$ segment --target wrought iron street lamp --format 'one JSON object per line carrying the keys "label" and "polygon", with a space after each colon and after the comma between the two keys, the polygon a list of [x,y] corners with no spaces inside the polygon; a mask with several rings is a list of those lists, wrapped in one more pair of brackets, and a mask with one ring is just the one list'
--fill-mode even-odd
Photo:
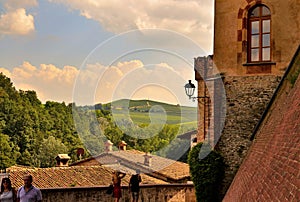
{"label": "wrought iron street lamp", "polygon": [[185,88],[185,92],[186,94],[190,99],[194,97],[191,96],[193,96],[195,89],[195,85],[190,81],[192,80],[188,80],[189,82],[184,86]]}
{"label": "wrought iron street lamp", "polygon": [[204,104],[205,104],[205,100],[209,98],[208,96],[199,96],[193,97],[195,90],[195,85],[190,81],[192,80],[188,80],[188,82],[189,83],[185,84],[184,88],[185,86],[185,92],[188,97],[193,100],[193,102],[197,99],[199,99],[199,103],[200,102]]}
{"label": "wrought iron street lamp", "polygon": [[[207,129],[209,128],[209,124],[210,120],[209,121],[210,113],[210,96],[209,98],[206,94],[206,90],[204,88],[203,94],[204,92],[204,96],[193,96],[196,88],[195,89],[195,85],[190,81],[192,80],[188,80],[188,83],[184,86],[185,88],[185,92],[189,99],[192,99],[193,103],[196,99],[198,99],[198,103],[200,103],[203,105],[201,106],[198,104],[198,110],[201,111],[202,115],[201,117],[202,121],[201,120],[203,127],[203,133],[200,138],[199,137],[199,132],[197,135],[197,139],[199,138],[199,141],[204,141],[208,132]],[[197,141],[198,143],[198,140]]]}

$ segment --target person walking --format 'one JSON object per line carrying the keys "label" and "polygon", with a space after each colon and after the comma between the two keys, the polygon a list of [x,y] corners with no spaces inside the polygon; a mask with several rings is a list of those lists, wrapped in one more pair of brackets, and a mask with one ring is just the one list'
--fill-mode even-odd
{"label": "person walking", "polygon": [[140,171],[138,170],[136,170],[136,174],[132,175],[130,179],[129,186],[129,192],[131,192],[132,196],[132,202],[138,202],[139,196],[140,187],[139,184],[140,184],[142,180],[140,175]]}
{"label": "person walking", "polygon": [[119,200],[122,196],[121,189],[121,179],[125,177],[126,174],[124,173],[122,173],[118,171],[114,171],[112,176],[113,190],[113,194],[114,202],[119,202]]}
{"label": "person walking", "polygon": [[42,195],[40,189],[32,185],[33,179],[31,175],[26,175],[23,177],[24,183],[24,185],[19,188],[17,194],[17,202],[41,202],[42,200]]}
{"label": "person walking", "polygon": [[3,202],[15,202],[16,200],[16,194],[14,189],[12,188],[11,181],[9,178],[5,177],[4,179],[3,177],[1,184],[0,201]]}

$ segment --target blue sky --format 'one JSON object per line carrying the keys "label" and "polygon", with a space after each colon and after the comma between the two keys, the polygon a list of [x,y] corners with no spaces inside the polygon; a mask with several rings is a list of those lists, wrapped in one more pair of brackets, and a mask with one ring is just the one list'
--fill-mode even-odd
{"label": "blue sky", "polygon": [[0,0],[0,71],[10,77],[16,88],[24,90],[35,90],[39,98],[44,102],[48,100],[71,102],[83,104],[103,103],[122,98],[137,99],[151,99],[184,105],[188,105],[191,101],[185,96],[183,87],[187,80],[194,78],[193,59],[199,56],[212,54],[213,28],[213,0],[166,0],[162,1],[150,0],[114,0],[110,1],[98,0]]}

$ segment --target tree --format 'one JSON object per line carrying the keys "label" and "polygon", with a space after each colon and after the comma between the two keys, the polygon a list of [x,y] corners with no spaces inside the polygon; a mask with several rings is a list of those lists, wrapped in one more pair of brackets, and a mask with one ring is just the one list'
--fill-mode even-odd
{"label": "tree", "polygon": [[52,136],[50,136],[46,139],[43,139],[43,140],[40,146],[39,153],[36,157],[36,159],[39,160],[35,163],[40,164],[35,166],[42,167],[51,167],[55,166],[56,163],[55,158],[58,154],[63,154],[68,153],[68,148],[59,140]]}
{"label": "tree", "polygon": [[224,168],[225,166],[223,158],[220,154],[215,151],[211,149],[210,145],[206,143],[199,143],[193,147],[189,154],[188,159],[188,163],[190,167],[190,171],[192,180],[195,186],[196,197],[198,202],[214,202],[221,201],[220,192],[220,187],[222,180],[224,176]]}
{"label": "tree", "polygon": [[13,143],[8,139],[10,139],[9,136],[4,134],[0,133],[0,169],[4,169],[15,164],[16,164],[16,160],[20,154],[18,151],[18,148],[13,145]]}
{"label": "tree", "polygon": [[[9,144],[1,144],[2,150],[5,150],[7,156],[13,156],[13,160],[15,157],[14,151],[21,153],[16,158],[15,163],[22,165],[35,166],[41,165],[41,162],[37,158],[33,158],[39,156],[41,146],[44,140],[51,136],[57,141],[63,143],[73,160],[77,159],[76,150],[83,147],[79,137],[76,132],[72,114],[72,104],[67,106],[64,102],[60,103],[48,101],[43,105],[38,98],[36,92],[31,90],[27,91],[19,90],[18,92],[14,87],[10,79],[1,73],[0,74],[0,133],[7,136],[8,138],[2,138],[1,142],[7,141]],[[49,163],[42,162],[43,166],[49,165],[53,165],[53,160],[52,158]],[[12,165],[12,162],[0,164],[3,165]],[[6,158],[2,157],[3,162],[7,162],[9,159],[3,160]],[[9,146],[15,150],[10,150]]]}
{"label": "tree", "polygon": [[177,138],[173,140],[168,144],[157,152],[156,151],[156,155],[158,155],[167,158],[180,161],[186,163],[187,163],[187,157],[190,150],[189,151],[190,145],[190,140]]}

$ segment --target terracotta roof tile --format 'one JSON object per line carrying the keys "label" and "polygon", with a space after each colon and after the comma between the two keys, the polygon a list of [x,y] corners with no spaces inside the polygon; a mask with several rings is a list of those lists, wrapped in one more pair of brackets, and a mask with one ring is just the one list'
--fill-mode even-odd
{"label": "terracotta roof tile", "polygon": [[[129,173],[134,173],[137,168],[141,170],[141,172],[149,174],[155,173],[156,178],[158,178],[173,182],[180,181],[184,181],[188,180],[190,176],[189,172],[189,168],[188,164],[180,162],[166,158],[154,155],[152,155],[152,161],[150,166],[144,165],[144,157],[145,153],[137,150],[127,150],[123,151],[114,151],[103,153],[99,155],[92,158],[80,161],[71,165],[83,165],[87,162],[98,161],[100,165],[104,165],[113,169],[120,170]],[[96,162],[91,163],[95,164]]]}
{"label": "terracotta roof tile", "polygon": [[[12,181],[12,185],[17,188],[23,185],[23,181],[22,179],[25,174],[31,174],[33,177],[33,184],[40,188],[47,188],[70,187],[83,187],[104,186],[109,185],[111,182],[112,169],[107,167],[101,166],[81,166],[63,167],[41,168],[36,168],[20,166],[12,166],[7,169],[9,176]],[[167,182],[145,175],[141,175],[143,180],[143,184],[166,184]],[[122,185],[128,185],[130,175],[126,175],[122,181]]]}

